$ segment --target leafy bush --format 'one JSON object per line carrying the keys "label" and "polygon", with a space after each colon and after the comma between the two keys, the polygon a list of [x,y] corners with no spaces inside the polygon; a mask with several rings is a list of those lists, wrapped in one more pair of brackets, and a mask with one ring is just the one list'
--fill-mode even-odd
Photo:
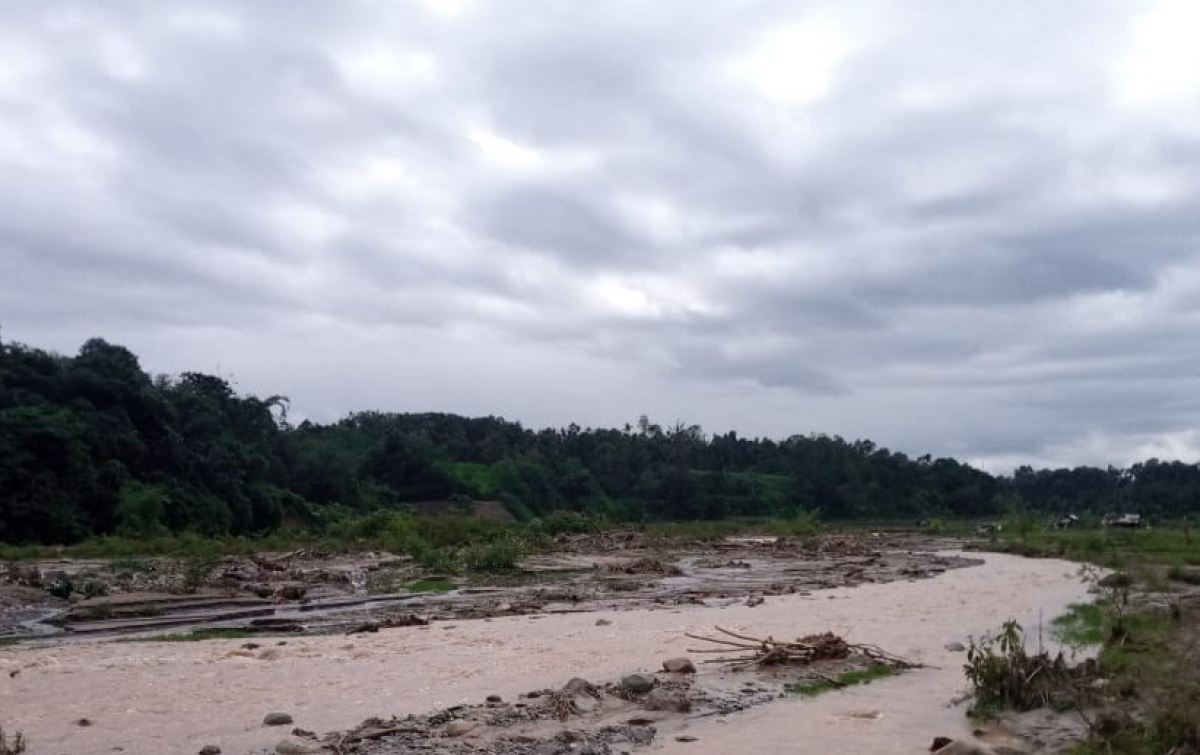
{"label": "leafy bush", "polygon": [[519,560],[524,554],[524,550],[519,543],[511,539],[503,539],[490,542],[473,544],[462,551],[462,558],[465,568],[470,571],[490,573],[512,571],[516,569]]}
{"label": "leafy bush", "polygon": [[816,509],[798,509],[794,515],[787,519],[771,521],[766,527],[772,534],[781,535],[811,535],[819,531],[821,527],[820,511]]}
{"label": "leafy bush", "polygon": [[1068,665],[1061,654],[1052,658],[1045,651],[1032,655],[1027,652],[1023,629],[1015,620],[1003,623],[999,636],[969,643],[964,671],[975,698],[968,714],[979,717],[988,717],[1006,709],[1025,711],[1043,707],[1063,709],[1080,706],[1088,687],[1087,682],[1095,673],[1095,661],[1089,661],[1076,667]]}

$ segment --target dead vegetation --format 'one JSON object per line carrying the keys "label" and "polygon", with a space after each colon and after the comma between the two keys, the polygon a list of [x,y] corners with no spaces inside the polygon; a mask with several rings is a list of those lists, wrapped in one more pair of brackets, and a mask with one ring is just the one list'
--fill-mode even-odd
{"label": "dead vegetation", "polygon": [[680,567],[674,563],[658,557],[644,556],[630,561],[606,564],[604,570],[610,573],[617,573],[629,575],[640,575],[649,574],[663,576],[678,576],[684,573]]}
{"label": "dead vegetation", "polygon": [[[721,636],[685,635],[690,638],[710,643],[710,647],[688,650],[695,653],[723,654],[728,657],[705,659],[704,663],[719,663],[733,669],[786,665],[807,665],[818,661],[844,660],[853,656],[869,661],[889,664],[895,668],[916,668],[920,665],[888,653],[875,645],[849,643],[843,638],[830,632],[805,636],[789,641],[779,641],[770,636],[761,639],[719,627],[714,628]],[[729,658],[729,653],[740,653]]]}

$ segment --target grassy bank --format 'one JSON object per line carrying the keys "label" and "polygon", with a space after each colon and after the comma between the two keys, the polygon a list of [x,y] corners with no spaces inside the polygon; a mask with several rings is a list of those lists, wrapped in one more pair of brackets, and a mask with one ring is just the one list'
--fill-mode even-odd
{"label": "grassy bank", "polygon": [[[1125,754],[1146,755],[1200,753],[1200,606],[1196,606],[1198,572],[1190,567],[1200,564],[1200,546],[1189,528],[1162,528],[1150,530],[1093,530],[1010,533],[979,547],[1033,557],[1059,557],[1116,570],[1116,576],[1091,575],[1097,594],[1095,603],[1075,605],[1052,623],[1055,637],[1067,645],[1098,647],[1094,666],[1076,674],[1066,674],[1044,697],[1059,707],[1074,708],[1087,724],[1090,736],[1073,751],[1075,755]],[[1010,677],[1012,653],[980,674],[981,664],[967,664],[968,677],[973,677],[977,699],[995,700]]]}
{"label": "grassy bank", "polygon": [[450,571],[477,570],[505,571],[522,555],[551,547],[556,536],[595,533],[613,529],[642,531],[650,540],[666,544],[739,535],[799,536],[814,534],[821,526],[818,514],[803,511],[789,518],[614,524],[601,519],[565,513],[521,522],[500,522],[461,514],[420,515],[404,510],[390,510],[340,518],[321,531],[290,530],[257,537],[204,537],[188,533],[147,538],[114,535],[97,537],[66,546],[0,544],[0,560],[15,561],[58,559],[131,559],[153,557],[202,558],[304,549],[321,552],[344,552],[380,550],[410,555],[434,568]]}

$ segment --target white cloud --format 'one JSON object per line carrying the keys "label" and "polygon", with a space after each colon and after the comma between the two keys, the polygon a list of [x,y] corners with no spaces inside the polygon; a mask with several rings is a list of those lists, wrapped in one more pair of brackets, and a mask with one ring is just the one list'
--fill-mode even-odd
{"label": "white cloud", "polygon": [[1200,415],[1199,373],[1200,281],[1196,116],[1200,94],[1195,9],[1177,0],[1136,7],[1111,0],[1076,0],[1013,12],[1011,3],[907,5],[871,0],[793,6],[623,2],[575,4],[567,12],[510,0],[417,5],[392,3],[248,5],[216,0],[163,13],[153,1],[89,5],[52,1],[5,8],[0,37],[0,317],[6,336],[69,351],[93,334],[127,343],[153,370],[207,369],[218,357],[248,391],[291,394],[297,411],[321,420],[358,408],[499,412],[533,424],[620,423],[644,413],[757,435],[823,432],[874,439],[893,448],[985,460],[1125,462],[1134,454],[1193,454]]}
{"label": "white cloud", "polygon": [[730,66],[730,72],[756,95],[770,102],[786,106],[802,106],[823,98],[832,90],[838,68],[853,51],[853,47],[846,35],[835,21],[817,16],[794,21],[762,32],[747,50],[737,56]]}

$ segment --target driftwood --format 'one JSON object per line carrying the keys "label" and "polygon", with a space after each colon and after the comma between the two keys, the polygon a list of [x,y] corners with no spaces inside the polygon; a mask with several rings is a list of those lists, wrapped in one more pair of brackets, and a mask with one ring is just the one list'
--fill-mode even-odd
{"label": "driftwood", "polygon": [[[725,664],[731,668],[743,668],[779,665],[805,665],[816,661],[845,659],[853,655],[888,664],[898,668],[915,668],[921,665],[888,653],[874,645],[847,643],[845,639],[832,633],[804,636],[792,641],[779,641],[772,637],[760,638],[728,630],[718,626],[714,628],[721,636],[685,635],[690,638],[710,643],[710,647],[691,649],[687,652],[702,654],[725,654],[722,658],[707,659],[701,662]],[[729,653],[741,653],[730,658]]]}

